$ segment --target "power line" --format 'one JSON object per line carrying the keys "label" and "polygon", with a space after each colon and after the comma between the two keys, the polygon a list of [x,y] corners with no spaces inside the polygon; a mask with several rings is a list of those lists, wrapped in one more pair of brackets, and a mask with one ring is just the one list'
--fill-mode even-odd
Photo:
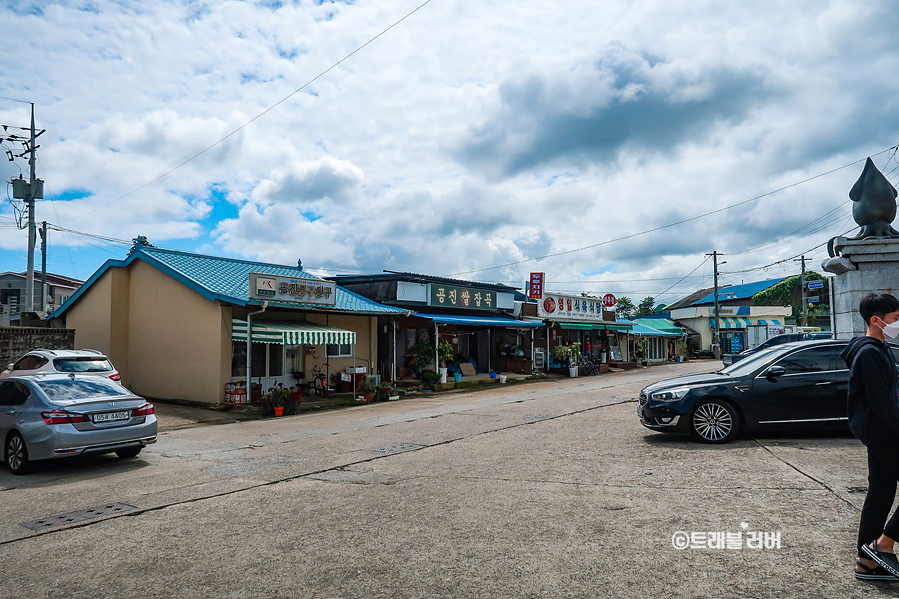
{"label": "power line", "polygon": [[431,2],[433,0],[425,0],[424,2],[366,42],[298,88],[239,127],[215,142],[149,182],[122,196],[117,199],[68,220],[80,218],[124,199],[160,180],[194,160],[231,137],[292,97],[316,81],[366,47],[408,18]]}
{"label": "power line", "polygon": [[[731,209],[773,195],[782,191],[808,182],[854,165],[867,159],[866,157],[803,180],[722,208],[692,217],[650,229],[578,248],[526,259],[495,266],[454,273],[446,276],[451,277],[460,275],[486,271],[573,253],[640,236],[696,220]],[[885,153],[899,146],[892,146],[881,151],[871,155],[871,157]]]}

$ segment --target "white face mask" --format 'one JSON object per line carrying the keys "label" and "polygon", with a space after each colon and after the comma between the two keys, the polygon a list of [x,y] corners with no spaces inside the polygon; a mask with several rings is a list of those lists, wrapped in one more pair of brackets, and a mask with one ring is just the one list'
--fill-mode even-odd
{"label": "white face mask", "polygon": [[892,323],[886,324],[882,329],[885,339],[896,339],[899,335],[899,321],[897,321]]}

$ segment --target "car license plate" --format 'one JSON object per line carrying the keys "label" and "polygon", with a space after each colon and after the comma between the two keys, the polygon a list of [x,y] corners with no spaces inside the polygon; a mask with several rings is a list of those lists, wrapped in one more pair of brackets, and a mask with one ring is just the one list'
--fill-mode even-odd
{"label": "car license plate", "polygon": [[114,412],[95,414],[93,416],[93,423],[99,423],[113,421],[119,421],[128,420],[130,417],[130,411],[121,411],[119,412]]}

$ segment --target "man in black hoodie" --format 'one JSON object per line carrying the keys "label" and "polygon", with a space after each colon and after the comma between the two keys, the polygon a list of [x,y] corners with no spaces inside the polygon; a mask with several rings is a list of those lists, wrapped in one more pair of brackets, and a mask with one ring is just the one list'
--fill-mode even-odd
{"label": "man in black hoodie", "polygon": [[862,299],[859,311],[867,327],[866,336],[852,339],[841,356],[850,368],[848,399],[848,417],[851,431],[867,447],[868,469],[868,491],[862,511],[858,541],[858,559],[855,569],[855,577],[862,580],[899,580],[899,563],[894,553],[894,540],[899,539],[899,510],[887,521],[895,496],[899,479],[899,388],[895,358],[884,338],[895,338],[899,330],[899,299],[891,295],[871,293]]}

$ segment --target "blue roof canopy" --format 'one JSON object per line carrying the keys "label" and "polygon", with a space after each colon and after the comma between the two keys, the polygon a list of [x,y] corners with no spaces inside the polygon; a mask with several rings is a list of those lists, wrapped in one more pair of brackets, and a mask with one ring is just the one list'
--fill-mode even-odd
{"label": "blue roof canopy", "polygon": [[520,320],[498,317],[489,317],[458,315],[415,313],[414,316],[427,319],[436,323],[447,324],[482,326],[499,326],[515,328],[535,328],[544,327],[543,321]]}
{"label": "blue roof canopy", "polygon": [[[756,294],[769,288],[784,280],[789,277],[784,277],[780,278],[755,282],[751,283],[718,288],[719,302],[725,301],[746,299],[750,298]],[[714,293],[712,293],[690,304],[694,306],[714,303]]]}
{"label": "blue roof canopy", "polygon": [[[321,279],[296,266],[279,265],[199,254],[144,246],[135,246],[125,260],[109,260],[94,273],[66,302],[50,315],[51,318],[61,316],[80,296],[88,288],[109,269],[115,267],[127,267],[136,260],[141,260],[173,278],[211,301],[219,300],[242,306],[249,305],[261,305],[261,301],[249,299],[249,274],[253,272],[309,279]],[[333,307],[314,304],[300,304],[285,302],[269,302],[270,307],[376,315],[405,314],[409,311],[383,305],[337,286],[336,303]]]}

